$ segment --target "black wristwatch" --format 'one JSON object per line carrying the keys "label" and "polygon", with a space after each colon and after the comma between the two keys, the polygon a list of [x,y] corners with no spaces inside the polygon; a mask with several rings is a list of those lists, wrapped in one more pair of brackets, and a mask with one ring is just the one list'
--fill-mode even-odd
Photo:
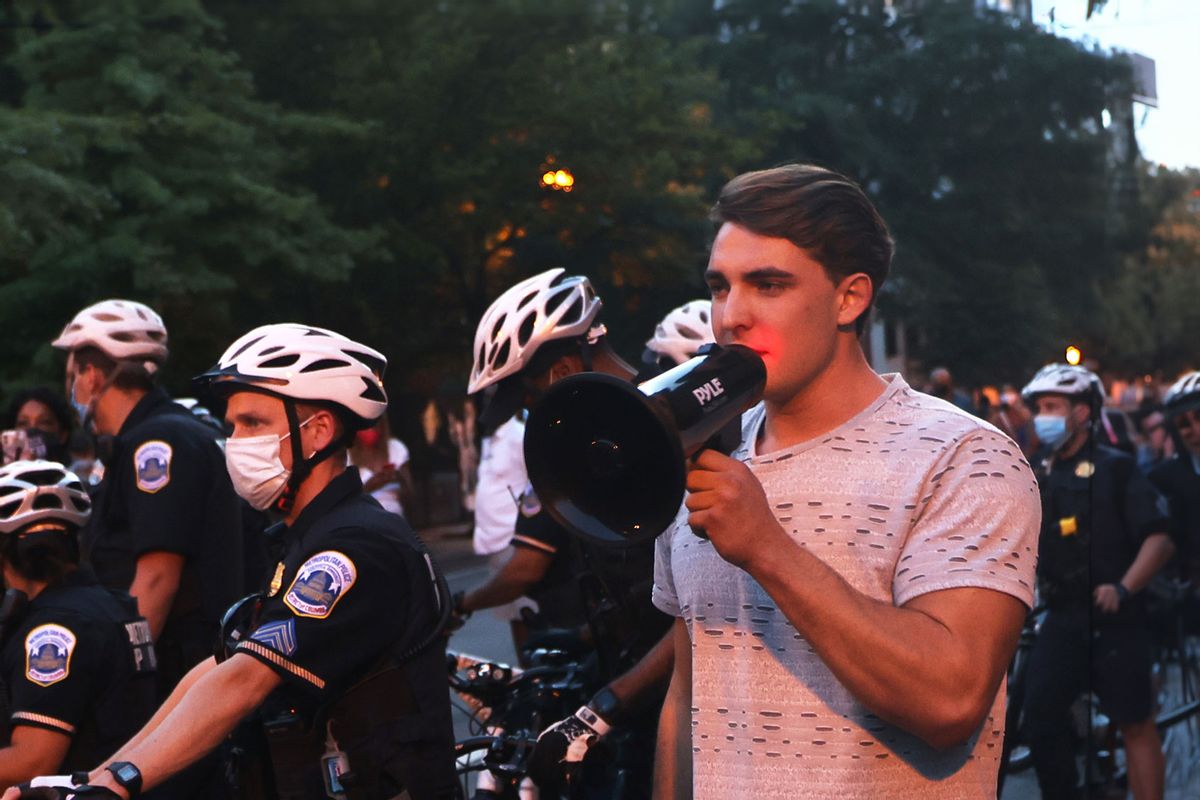
{"label": "black wristwatch", "polygon": [[606,723],[613,724],[618,720],[623,710],[621,702],[607,685],[594,695],[587,705],[592,710],[602,718]]}
{"label": "black wristwatch", "polygon": [[129,762],[116,762],[109,764],[106,768],[112,775],[115,780],[129,795],[130,800],[139,796],[142,788],[142,776],[139,769],[133,764]]}

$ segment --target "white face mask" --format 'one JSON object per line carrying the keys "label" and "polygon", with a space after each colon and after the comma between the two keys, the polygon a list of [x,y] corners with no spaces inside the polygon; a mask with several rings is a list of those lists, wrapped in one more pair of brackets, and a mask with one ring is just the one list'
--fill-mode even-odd
{"label": "white face mask", "polygon": [[[236,493],[257,510],[267,510],[281,496],[292,473],[282,463],[280,455],[283,440],[289,437],[289,433],[282,436],[275,434],[227,439],[224,448],[227,469]],[[310,417],[299,425],[300,429],[308,424],[314,417]]]}

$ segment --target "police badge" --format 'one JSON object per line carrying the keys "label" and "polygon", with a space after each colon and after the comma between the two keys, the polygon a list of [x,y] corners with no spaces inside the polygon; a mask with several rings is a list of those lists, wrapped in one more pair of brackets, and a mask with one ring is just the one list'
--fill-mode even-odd
{"label": "police badge", "polygon": [[324,551],[309,558],[300,567],[284,598],[285,604],[299,616],[320,619],[328,617],[339,599],[349,590],[356,580],[356,567],[346,555],[336,551]]}
{"label": "police badge", "polygon": [[54,624],[46,624],[34,628],[27,636],[25,641],[26,663],[26,676],[28,680],[42,686],[49,686],[68,677],[71,658],[77,640],[73,632],[62,626]]}
{"label": "police badge", "polygon": [[143,492],[155,493],[170,483],[170,465],[173,452],[171,446],[165,442],[158,440],[153,440],[144,443],[135,451],[134,460],[137,488]]}

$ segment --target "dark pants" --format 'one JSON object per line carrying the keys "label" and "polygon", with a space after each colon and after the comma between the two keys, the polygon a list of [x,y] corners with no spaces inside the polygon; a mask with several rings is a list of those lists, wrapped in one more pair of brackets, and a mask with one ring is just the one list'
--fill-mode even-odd
{"label": "dark pants", "polygon": [[1024,710],[1024,728],[1043,798],[1073,798],[1077,792],[1078,775],[1069,711],[1076,699],[1089,690],[1098,696],[1102,710],[1117,726],[1144,720],[1152,713],[1152,692],[1150,676],[1151,646],[1141,617],[1115,624],[1104,624],[1099,612],[1085,609],[1051,610],[1045,619],[1029,659]]}

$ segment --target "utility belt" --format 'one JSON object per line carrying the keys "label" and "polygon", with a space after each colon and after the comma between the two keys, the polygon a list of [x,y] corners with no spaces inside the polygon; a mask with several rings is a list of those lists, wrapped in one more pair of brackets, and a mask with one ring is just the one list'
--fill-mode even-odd
{"label": "utility belt", "polygon": [[420,706],[407,670],[431,655],[440,663],[441,655],[432,647],[405,664],[397,664],[389,657],[333,703],[309,715],[290,707],[263,718],[262,725],[277,800],[378,800],[382,798],[407,797],[401,785],[404,778],[388,769],[389,751],[403,746],[404,740],[420,734],[424,726],[420,724]]}

